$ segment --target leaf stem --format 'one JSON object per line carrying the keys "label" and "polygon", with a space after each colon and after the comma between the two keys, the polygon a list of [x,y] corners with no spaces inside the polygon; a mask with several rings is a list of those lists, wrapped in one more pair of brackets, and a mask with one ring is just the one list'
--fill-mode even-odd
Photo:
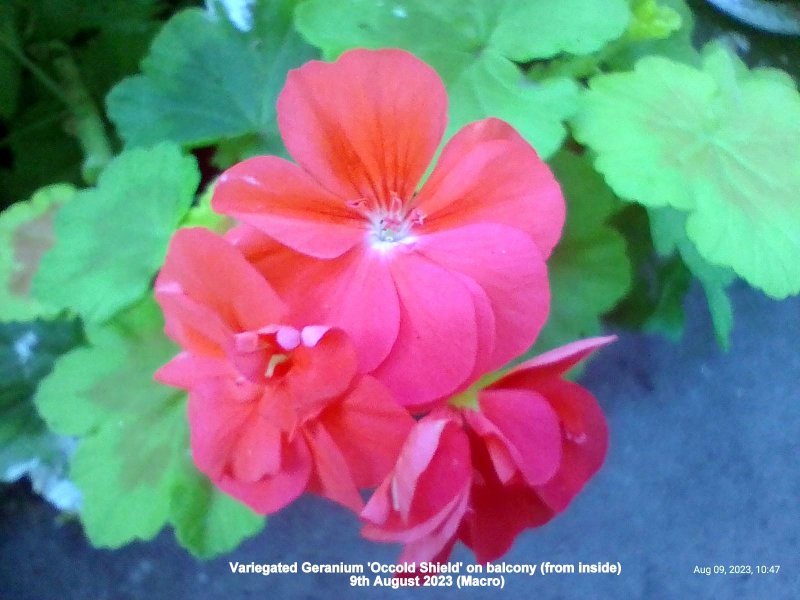
{"label": "leaf stem", "polygon": [[66,96],[57,83],[42,69],[35,63],[28,58],[25,53],[14,44],[2,36],[0,36],[0,45],[13,57],[21,64],[49,91],[67,105],[68,103]]}
{"label": "leaf stem", "polygon": [[82,167],[82,176],[89,185],[95,183],[101,171],[114,156],[102,116],[83,82],[79,71],[71,55],[66,49],[54,58],[53,65],[61,81],[65,101],[69,110],[72,131],[83,149],[84,159]]}

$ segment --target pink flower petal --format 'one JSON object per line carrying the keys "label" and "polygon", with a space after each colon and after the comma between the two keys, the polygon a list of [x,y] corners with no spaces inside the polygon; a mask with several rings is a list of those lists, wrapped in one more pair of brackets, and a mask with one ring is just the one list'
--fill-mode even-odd
{"label": "pink flower petal", "polygon": [[286,306],[253,266],[248,263],[241,254],[223,238],[206,229],[198,228],[180,229],[173,237],[168,250],[166,259],[156,283],[155,292],[157,300],[182,293],[196,304],[204,307],[219,317],[232,332],[254,330],[265,325],[280,322],[287,311]]}
{"label": "pink flower petal", "polygon": [[304,254],[320,258],[331,258],[339,256],[363,240],[366,232],[364,219],[347,207],[346,200],[332,194],[323,188],[295,164],[274,156],[259,156],[241,162],[224,172],[215,185],[212,206],[218,212],[229,215],[262,231],[282,243]]}
{"label": "pink flower petal", "polygon": [[466,388],[473,382],[477,380],[487,372],[499,366],[495,364],[497,330],[495,314],[490,300],[484,289],[468,276],[458,273],[460,280],[467,288],[471,294],[475,310],[477,341],[477,350],[475,362],[472,372],[462,387]]}
{"label": "pink flower petal", "polygon": [[202,380],[222,376],[231,376],[232,372],[230,364],[226,360],[213,358],[199,357],[187,352],[181,352],[170,361],[158,369],[154,375],[154,379],[160,383],[174,387],[188,390],[196,385]]}
{"label": "pink flower petal", "polygon": [[532,345],[545,322],[549,311],[550,296],[546,265],[536,246],[519,230],[504,225],[485,224],[466,226],[433,234],[421,236],[417,245],[418,251],[447,270],[459,272],[473,279],[484,291],[488,297],[493,311],[496,329],[494,353],[490,364],[485,365],[485,371],[496,369],[519,355]]}
{"label": "pink flower petal", "polygon": [[289,154],[326,189],[347,200],[388,200],[392,192],[409,199],[432,159],[443,134],[446,123],[447,98],[443,83],[433,69],[409,53],[399,50],[368,51],[359,49],[346,52],[334,64],[312,61],[289,73],[286,84],[277,101],[278,124]]}
{"label": "pink flower petal", "polygon": [[604,461],[608,445],[608,430],[605,418],[595,398],[588,390],[572,382],[554,379],[540,386],[541,393],[547,397],[561,418],[564,428],[563,454],[560,467],[555,477],[545,484],[537,487],[537,492],[546,504],[557,512],[563,511],[572,499],[598,470]]}
{"label": "pink flower petal", "polygon": [[312,470],[312,463],[310,454],[305,442],[302,438],[297,438],[290,444],[286,445],[282,458],[281,469],[275,476],[267,477],[255,482],[244,482],[226,475],[215,481],[220,489],[246,504],[254,511],[261,514],[271,514],[285,507],[302,494],[306,487]]}
{"label": "pink flower petal", "polygon": [[453,137],[445,147],[435,169],[419,194],[416,205],[426,216],[424,230],[435,231],[459,227],[473,223],[492,223],[503,224],[523,230],[535,243],[544,257],[548,257],[560,237],[565,217],[565,207],[561,190],[551,171],[530,146],[510,125],[498,119],[490,118],[466,126]]}
{"label": "pink flower petal", "polygon": [[538,382],[551,378],[558,378],[598,349],[616,340],[616,336],[607,336],[580,340],[552,350],[522,363],[516,367],[493,386],[506,388],[529,389],[535,387]]}
{"label": "pink flower petal", "polygon": [[462,501],[462,497],[468,489],[471,476],[468,440],[460,425],[447,413],[435,413],[424,418],[413,428],[401,451],[394,470],[377,489],[360,515],[367,523],[361,533],[369,539],[380,541],[397,541],[409,543],[432,534],[445,523]]}
{"label": "pink flower petal", "polygon": [[236,244],[292,308],[291,320],[299,327],[323,323],[340,328],[347,332],[356,347],[361,372],[370,372],[386,358],[397,338],[400,318],[398,296],[388,268],[384,260],[377,260],[365,249],[355,248],[338,259],[329,261],[311,259],[278,244],[270,242],[256,232],[240,228],[232,234]]}
{"label": "pink flower petal", "polygon": [[482,443],[488,454],[497,477],[501,483],[506,484],[519,474],[519,468],[509,449],[509,445],[496,425],[479,411],[479,410],[462,410],[466,422],[474,434],[480,438],[480,443],[473,440],[473,444]]}
{"label": "pink flower petal", "polygon": [[414,426],[404,443],[393,472],[381,485],[386,494],[375,493],[361,514],[362,518],[378,523],[388,518],[388,511],[394,509],[407,517],[415,489],[417,480],[433,459],[439,447],[440,439],[445,428],[450,422],[449,418],[437,419],[428,416]]}
{"label": "pink flower petal", "polygon": [[241,431],[251,419],[258,418],[254,403],[240,401],[227,395],[224,383],[220,381],[217,385],[204,389],[193,389],[189,395],[188,412],[192,453],[198,468],[213,479],[221,477],[231,460]]}
{"label": "pink flower petal", "polygon": [[320,415],[319,420],[324,426],[344,456],[358,488],[371,488],[377,486],[388,474],[394,466],[400,451],[415,422],[405,409],[396,404],[387,389],[372,377],[364,375],[342,401],[328,408]]}
{"label": "pink flower petal", "polygon": [[372,373],[390,389],[399,403],[405,406],[417,406],[428,403],[453,391],[466,381],[472,371],[478,353],[477,324],[474,302],[468,288],[461,281],[458,276],[411,252],[398,252],[390,257],[390,267],[400,300],[400,329],[391,355]]}
{"label": "pink flower petal", "polygon": [[311,452],[314,468],[313,476],[309,484],[309,491],[330,499],[357,513],[363,508],[363,502],[346,461],[335,441],[319,423],[312,423],[305,430],[305,437]]}
{"label": "pink flower petal", "polygon": [[543,525],[554,516],[552,511],[540,501],[534,491],[521,485],[513,486],[476,486],[472,488],[470,503],[472,510],[468,511],[461,528],[460,537],[465,544],[474,551],[477,563],[485,563],[499,559],[510,549],[517,536],[526,529]]}
{"label": "pink flower petal", "polygon": [[448,507],[446,514],[441,524],[430,533],[405,545],[399,557],[397,562],[414,562],[419,563],[424,562],[445,561],[451,550],[466,511],[469,500],[469,484],[467,483],[462,491],[457,495],[452,507]]}
{"label": "pink flower petal", "polygon": [[497,560],[506,553],[519,533],[527,528],[539,526],[551,519],[554,513],[540,500],[534,490],[524,485],[506,485],[499,481],[482,440],[472,437],[472,457],[475,470],[479,473],[472,487],[470,497],[470,508],[466,514],[459,532],[459,537],[475,554],[477,561],[481,563]]}
{"label": "pink flower petal", "polygon": [[232,333],[228,324],[210,308],[196,302],[185,294],[179,286],[175,285],[168,286],[161,284],[162,278],[156,282],[155,297],[165,316],[165,333],[175,342],[197,355],[213,359],[225,356],[231,345]]}
{"label": "pink flower petal", "polygon": [[231,473],[238,481],[254,483],[266,476],[274,475],[281,469],[282,455],[282,438],[280,430],[257,414],[253,414],[238,430],[235,445],[231,450]]}
{"label": "pink flower petal", "polygon": [[[391,481],[379,487],[370,499],[367,506],[373,503],[386,506],[386,514],[391,516],[389,521],[383,525],[379,524],[367,523],[361,530],[362,536],[369,540],[381,542],[398,542],[409,544],[423,540],[428,536],[432,536],[445,525],[458,507],[463,507],[465,495],[468,499],[469,486],[468,482],[436,512],[424,520],[412,519],[397,519],[397,515],[391,515],[389,511],[393,509],[394,492]],[[362,509],[361,517],[366,519],[366,515],[378,515],[381,507],[369,510],[366,514]]]}
{"label": "pink flower petal", "polygon": [[479,395],[480,412],[466,410],[465,417],[470,424],[479,419],[488,419],[496,428],[495,436],[502,441],[528,484],[533,486],[545,483],[553,477],[558,469],[561,459],[562,442],[559,418],[547,399],[532,391],[496,389],[482,391]]}
{"label": "pink flower petal", "polygon": [[292,404],[300,417],[301,422],[316,417],[328,402],[341,396],[351,385],[357,373],[358,363],[354,347],[345,333],[339,329],[331,329],[311,348],[304,345],[298,346],[291,354],[291,367],[285,377],[285,381],[291,395]]}

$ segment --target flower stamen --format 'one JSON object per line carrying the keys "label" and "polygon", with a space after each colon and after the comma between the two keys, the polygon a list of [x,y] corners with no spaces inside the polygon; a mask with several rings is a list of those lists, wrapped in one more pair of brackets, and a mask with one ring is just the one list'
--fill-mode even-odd
{"label": "flower stamen", "polygon": [[408,243],[413,240],[412,228],[423,224],[425,216],[420,210],[413,208],[412,201],[404,201],[396,191],[390,191],[388,203],[381,199],[370,202],[365,198],[360,198],[346,201],[346,206],[364,218],[369,232],[368,236],[370,244],[374,247],[384,251],[399,243]]}
{"label": "flower stamen", "polygon": [[284,354],[280,354],[276,353],[271,356],[266,369],[265,374],[265,378],[270,378],[274,376],[277,367],[282,364],[289,360],[289,356]]}

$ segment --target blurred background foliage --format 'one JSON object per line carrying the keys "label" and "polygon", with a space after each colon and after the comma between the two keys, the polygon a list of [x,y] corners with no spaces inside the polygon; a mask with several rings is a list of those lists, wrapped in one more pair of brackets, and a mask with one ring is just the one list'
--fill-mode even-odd
{"label": "blurred background foliage", "polygon": [[0,227],[0,479],[11,483],[27,476],[35,489],[68,513],[79,516],[92,543],[109,548],[152,537],[167,524],[190,551],[201,558],[227,551],[262,528],[264,520],[215,490],[190,462],[182,395],[152,382],[152,372],[176,350],[163,334],[150,289],[172,233],[181,226],[200,225],[223,231],[229,224],[208,207],[215,176],[223,169],[254,154],[285,154],[275,122],[275,101],[288,71],[313,58],[332,59],[352,47],[402,47],[436,67],[450,92],[450,136],[465,123],[491,115],[508,120],[548,160],[562,183],[569,209],[564,235],[551,260],[552,314],[532,353],[599,332],[604,323],[656,332],[679,340],[684,327],[683,299],[695,279],[703,288],[720,345],[726,348],[735,319],[725,290],[739,278],[777,299],[800,292],[800,95],[800,13],[794,3],[759,0],[563,0],[557,3],[540,0],[209,0],[204,4],[150,0],[0,0]]}

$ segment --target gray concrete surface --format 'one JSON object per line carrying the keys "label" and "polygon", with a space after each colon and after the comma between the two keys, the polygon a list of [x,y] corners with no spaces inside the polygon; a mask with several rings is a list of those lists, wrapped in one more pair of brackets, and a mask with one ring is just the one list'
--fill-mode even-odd
{"label": "gray concrete surface", "polygon": [[[91,549],[76,523],[60,524],[53,510],[18,488],[6,491],[0,506],[0,600],[137,600],[413,598],[662,599],[721,599],[792,600],[800,597],[800,352],[800,297],[779,303],[740,287],[734,293],[736,324],[729,354],[717,349],[697,289],[689,296],[687,336],[679,346],[655,336],[622,333],[619,343],[601,353],[588,369],[582,382],[595,392],[606,411],[611,425],[611,450],[604,469],[565,514],[547,526],[521,536],[505,560],[512,563],[620,561],[622,575],[507,575],[505,589],[446,590],[420,589],[391,591],[350,587],[345,575],[231,575],[227,562],[392,562],[397,549],[360,540],[354,517],[321,500],[306,498],[272,519],[263,534],[224,557],[206,563],[196,562],[177,546],[170,531],[162,533],[153,543],[136,543],[116,552]],[[779,574],[694,575],[694,566],[781,565]],[[470,561],[470,555],[462,547],[453,560]]]}

